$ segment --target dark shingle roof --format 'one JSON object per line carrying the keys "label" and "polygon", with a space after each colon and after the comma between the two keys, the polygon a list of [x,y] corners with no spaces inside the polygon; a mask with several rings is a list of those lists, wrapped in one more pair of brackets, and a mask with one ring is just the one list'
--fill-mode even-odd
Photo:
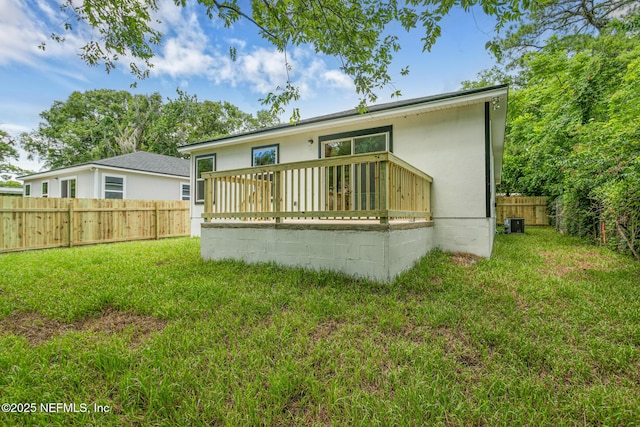
{"label": "dark shingle roof", "polygon": [[136,152],[99,160],[90,163],[101,165],[133,170],[189,177],[190,171],[189,160],[158,154],[140,151]]}
{"label": "dark shingle roof", "polygon": [[67,167],[49,170],[19,177],[19,179],[29,178],[43,174],[48,174],[72,168],[95,165],[138,171],[183,177],[190,177],[190,165],[189,160],[158,154],[140,151],[117,156],[78,164]]}

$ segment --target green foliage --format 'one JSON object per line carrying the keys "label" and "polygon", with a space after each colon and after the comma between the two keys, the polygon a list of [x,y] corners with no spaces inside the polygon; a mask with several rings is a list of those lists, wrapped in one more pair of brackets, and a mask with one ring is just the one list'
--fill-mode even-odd
{"label": "green foliage", "polygon": [[0,180],[9,180],[11,174],[18,174],[24,172],[21,168],[15,166],[10,163],[13,160],[18,160],[18,153],[15,147],[17,141],[6,132],[0,129]]}
{"label": "green foliage", "polygon": [[141,150],[179,157],[177,147],[182,144],[276,124],[278,119],[263,110],[256,117],[243,112],[228,102],[199,101],[197,97],[178,90],[178,99],[164,101],[159,94],[145,95],[133,95],[128,92],[102,89],[72,93],[66,101],[56,101],[50,109],[41,113],[42,121],[36,131],[22,135],[21,142],[25,150],[32,155],[36,155],[50,167],[57,168]]}
{"label": "green foliage", "polygon": [[513,17],[515,22],[508,26],[505,32],[487,43],[487,47],[499,61],[507,60],[507,68],[519,67],[525,53],[533,51],[539,51],[546,46],[550,35],[558,36],[567,44],[575,47],[585,42],[591,36],[595,36],[612,23],[613,17],[622,17],[626,15],[632,15],[640,10],[637,0],[609,0],[597,1],[571,0],[548,0],[544,1],[534,1],[527,7],[521,8],[522,13]]}
{"label": "green foliage", "polygon": [[526,54],[521,63],[522,68],[516,79],[523,83],[510,94],[508,117],[507,142],[503,170],[504,180],[500,187],[503,192],[518,192],[531,195],[563,196],[566,232],[604,242],[600,223],[604,221],[609,244],[636,256],[640,242],[637,230],[640,226],[637,211],[640,194],[637,183],[640,178],[640,96],[637,89],[640,85],[640,50],[635,31],[629,23],[638,19],[634,15],[623,21],[610,23],[596,36],[582,37],[579,43],[571,43],[572,39],[552,37],[543,49]]}
{"label": "green foliage", "polygon": [[0,185],[1,187],[16,188],[22,188],[23,186],[20,182],[12,180],[8,180],[10,181],[0,181]]}
{"label": "green foliage", "polygon": [[[537,2],[528,0],[412,0],[401,2],[394,0],[327,0],[312,2],[301,0],[257,0],[249,2],[206,0],[198,0],[199,5],[209,19],[227,28],[242,20],[250,22],[262,37],[285,54],[291,46],[309,46],[317,53],[338,58],[343,72],[352,78],[363,110],[366,104],[377,101],[377,91],[391,84],[389,69],[394,56],[401,48],[397,35],[388,33],[389,27],[396,23],[408,31],[417,29],[425,51],[431,49],[441,33],[440,21],[454,8],[469,10],[472,6],[481,5],[484,13],[497,17],[499,29],[528,10],[533,10]],[[95,28],[98,36],[81,48],[80,56],[88,65],[104,64],[107,71],[115,67],[118,58],[126,56],[142,59],[146,66],[143,70],[133,61],[130,65],[132,73],[139,78],[145,78],[152,63],[155,46],[162,42],[162,34],[154,30],[151,15],[158,10],[157,0],[110,0],[77,2],[72,0],[65,0],[61,5],[62,10],[67,11],[72,19],[84,22]],[[286,105],[299,98],[299,90],[288,77],[286,84],[276,88],[262,100],[274,114],[281,115]],[[64,40],[64,33],[55,33],[51,37],[59,42]],[[232,47],[228,54],[233,61],[237,58],[237,51]],[[176,7],[184,7],[187,2],[183,0],[174,0]],[[65,33],[74,31],[73,25],[67,23]],[[284,67],[289,73],[292,65],[285,59]],[[294,109],[291,120],[297,121],[299,113]],[[400,73],[405,76],[409,71],[405,66]]]}

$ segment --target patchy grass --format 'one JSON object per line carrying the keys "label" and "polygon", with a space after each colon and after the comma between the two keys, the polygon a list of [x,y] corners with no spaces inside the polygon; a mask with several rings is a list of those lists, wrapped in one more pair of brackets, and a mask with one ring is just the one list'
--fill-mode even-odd
{"label": "patchy grass", "polygon": [[[0,413],[0,425],[461,425],[640,425],[640,264],[546,229],[528,229],[526,235],[498,235],[494,257],[486,261],[466,254],[431,253],[390,285],[354,279],[338,274],[232,262],[205,262],[200,260],[198,239],[179,239],[0,255],[0,395],[3,403],[36,403],[36,413]],[[74,413],[44,413],[40,403],[76,404]],[[94,404],[110,407],[107,413],[94,412]]]}

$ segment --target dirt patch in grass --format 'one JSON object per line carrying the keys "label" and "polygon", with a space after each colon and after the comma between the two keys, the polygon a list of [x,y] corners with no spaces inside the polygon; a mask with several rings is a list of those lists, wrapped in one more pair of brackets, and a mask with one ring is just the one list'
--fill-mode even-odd
{"label": "dirt patch in grass", "polygon": [[63,334],[71,330],[75,330],[73,324],[68,324],[52,319],[47,318],[38,313],[17,313],[0,319],[0,333],[7,334],[11,334],[24,337],[33,345],[37,345],[49,340],[54,336]]}
{"label": "dirt patch in grass", "polygon": [[473,345],[462,329],[456,329],[445,327],[440,327],[435,331],[435,335],[444,338],[443,349],[446,354],[453,358],[461,365],[469,368],[482,367],[482,356],[478,349]]}
{"label": "dirt patch in grass", "polygon": [[478,260],[482,259],[482,257],[473,254],[467,253],[457,252],[451,254],[451,259],[454,264],[459,266],[466,267],[470,267],[476,264]]}
{"label": "dirt patch in grass", "polygon": [[315,330],[311,333],[311,338],[314,344],[327,339],[345,326],[347,322],[340,322],[330,319],[329,320],[319,323]]}
{"label": "dirt patch in grass", "polygon": [[109,308],[99,317],[86,319],[80,323],[80,329],[93,331],[98,333],[110,335],[120,333],[129,327],[133,329],[132,344],[136,345],[140,343],[152,333],[163,330],[166,325],[166,321],[149,316],[134,314],[135,313],[124,312]]}
{"label": "dirt patch in grass", "polygon": [[544,258],[545,264],[548,268],[541,270],[545,274],[563,277],[575,272],[584,272],[590,270],[598,270],[607,271],[616,267],[612,265],[612,260],[608,258],[604,258],[596,251],[562,253],[550,251],[540,251],[540,255]]}
{"label": "dirt patch in grass", "polygon": [[152,332],[163,330],[166,325],[166,321],[148,316],[139,315],[108,308],[98,317],[87,318],[76,322],[68,323],[48,318],[38,313],[17,313],[0,319],[0,334],[10,334],[25,337],[31,345],[39,345],[57,336],[61,336],[71,331],[88,331],[108,335],[115,335],[130,327],[132,328],[131,344],[135,346],[142,342]]}

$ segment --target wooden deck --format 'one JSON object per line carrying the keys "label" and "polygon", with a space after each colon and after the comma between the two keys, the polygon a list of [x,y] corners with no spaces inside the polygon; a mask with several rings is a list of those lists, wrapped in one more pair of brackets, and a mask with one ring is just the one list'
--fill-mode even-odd
{"label": "wooden deck", "polygon": [[203,218],[207,221],[214,219],[272,220],[278,223],[286,219],[294,220],[325,219],[374,220],[383,223],[402,218],[431,220],[431,177],[392,154],[385,152],[314,160],[207,173],[201,174],[205,181],[205,198]]}

